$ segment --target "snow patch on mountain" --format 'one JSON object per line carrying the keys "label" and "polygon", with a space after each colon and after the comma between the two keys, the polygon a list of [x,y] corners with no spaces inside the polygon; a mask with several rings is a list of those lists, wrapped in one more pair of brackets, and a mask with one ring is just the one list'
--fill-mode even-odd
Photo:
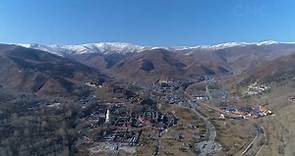
{"label": "snow patch on mountain", "polygon": [[109,42],[106,42],[102,43],[89,43],[85,44],[69,45],[51,45],[31,44],[15,44],[23,47],[36,49],[49,52],[55,54],[62,56],[69,55],[79,54],[92,53],[99,53],[106,54],[117,53],[124,54],[138,52],[139,52],[148,48],[142,46],[125,43]]}
{"label": "snow patch on mountain", "polygon": [[278,44],[295,44],[295,42],[280,42],[269,40],[271,41],[255,42],[229,42],[220,44],[212,45],[205,45],[191,46],[185,47],[187,46],[175,47],[153,47],[141,46],[128,43],[112,42],[90,43],[85,44],[69,45],[53,45],[31,44],[15,44],[17,45],[29,48],[37,49],[45,51],[61,56],[80,54],[94,53],[109,54],[117,53],[122,54],[135,53],[140,52],[144,50],[155,49],[163,49],[177,51],[187,50],[186,51],[197,49],[208,50],[215,50],[228,48],[232,47],[245,46],[254,45],[258,46]]}
{"label": "snow patch on mountain", "polygon": [[212,45],[202,45],[187,47],[177,47],[174,49],[179,50],[185,50],[198,49],[202,49],[215,50],[228,48],[235,47],[240,47],[252,45],[261,46],[267,45],[284,44],[295,44],[295,42],[279,42],[271,40],[267,41],[257,42],[228,42],[220,44]]}

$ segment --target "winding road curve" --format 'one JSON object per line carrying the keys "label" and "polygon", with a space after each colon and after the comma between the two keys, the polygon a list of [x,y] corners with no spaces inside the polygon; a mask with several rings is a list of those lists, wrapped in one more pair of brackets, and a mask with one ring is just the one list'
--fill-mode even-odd
{"label": "winding road curve", "polygon": [[192,111],[203,120],[205,121],[206,125],[207,133],[207,137],[208,137],[206,141],[202,141],[202,142],[196,144],[196,146],[200,153],[198,154],[201,156],[206,156],[213,153],[220,151],[222,149],[221,145],[215,142],[216,135],[216,131],[215,127],[210,121],[210,120],[197,110],[197,108],[198,104],[192,101],[189,95],[185,94],[187,98],[189,104]]}
{"label": "winding road curve", "polygon": [[[221,150],[222,148],[223,147],[219,144],[215,142],[216,135],[216,131],[215,127],[210,121],[210,120],[197,110],[198,104],[194,102],[193,101],[189,95],[184,92],[186,91],[178,91],[174,93],[177,94],[183,94],[183,96],[187,99],[188,103],[188,106],[180,105],[175,105],[178,107],[192,110],[192,111],[204,121],[206,125],[207,140],[205,141],[200,142],[195,145],[195,148],[198,149],[199,154],[197,155],[202,156],[207,156],[207,155],[215,153]],[[161,147],[160,136],[159,136],[154,156],[158,156],[160,152]]]}
{"label": "winding road curve", "polygon": [[256,136],[254,138],[243,151],[241,155],[241,156],[245,156],[247,155],[251,156],[249,155],[257,156],[263,148],[265,143],[266,136],[265,135],[264,127],[260,126],[261,125],[256,125]]}

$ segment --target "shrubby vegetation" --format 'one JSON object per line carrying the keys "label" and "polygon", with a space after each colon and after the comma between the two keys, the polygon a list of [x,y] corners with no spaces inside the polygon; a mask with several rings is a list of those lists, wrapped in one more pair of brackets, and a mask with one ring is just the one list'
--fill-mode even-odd
{"label": "shrubby vegetation", "polygon": [[42,155],[73,155],[76,151],[74,144],[77,141],[78,135],[76,128],[79,109],[75,104],[67,102],[58,109],[47,107],[47,104],[54,102],[54,100],[42,99],[30,94],[8,92],[1,89],[0,94],[0,151],[1,151],[0,155],[10,156],[23,155],[21,156]]}

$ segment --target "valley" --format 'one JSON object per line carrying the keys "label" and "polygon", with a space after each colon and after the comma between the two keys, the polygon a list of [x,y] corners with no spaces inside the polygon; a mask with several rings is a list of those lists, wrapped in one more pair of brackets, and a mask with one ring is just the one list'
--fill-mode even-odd
{"label": "valley", "polygon": [[0,0],[0,156],[295,156],[295,19],[295,1],[264,0],[44,0]]}
{"label": "valley", "polygon": [[140,155],[167,156],[176,155],[183,156],[198,155],[202,156],[213,155],[221,156],[230,155],[293,155],[295,151],[292,149],[294,102],[294,63],[295,45],[288,43],[265,42],[257,43],[228,44],[211,46],[175,48],[158,48],[138,46],[130,44],[106,43],[88,44],[72,46],[68,45],[60,46],[26,45],[20,44],[14,45],[0,44],[0,113],[1,131],[0,155],[82,155]]}

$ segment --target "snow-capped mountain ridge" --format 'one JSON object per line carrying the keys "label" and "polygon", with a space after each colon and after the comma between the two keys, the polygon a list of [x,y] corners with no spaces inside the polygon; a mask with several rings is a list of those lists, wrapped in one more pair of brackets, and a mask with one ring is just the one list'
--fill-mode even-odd
{"label": "snow-capped mountain ridge", "polygon": [[68,55],[74,54],[95,53],[101,53],[105,54],[112,53],[119,53],[123,54],[137,52],[144,50],[146,48],[142,46],[130,44],[130,43],[109,42],[103,42],[99,43],[89,43],[85,44],[67,45],[51,45],[31,44],[15,44],[23,47],[37,49],[45,51],[59,55]]}
{"label": "snow-capped mountain ridge", "polygon": [[162,47],[142,46],[128,43],[112,42],[87,43],[87,44],[65,45],[53,45],[31,44],[16,44],[14,45],[24,46],[22,47],[37,49],[49,52],[61,56],[77,54],[94,53],[110,54],[114,53],[118,53],[123,54],[140,52],[144,50],[153,49],[157,49],[162,48],[160,49],[175,50],[187,50],[202,49],[215,50],[233,47],[242,46],[254,45],[259,46],[267,45],[282,44],[294,44],[295,46],[295,42],[280,42],[269,40],[271,41],[255,42],[229,42],[220,44],[212,45],[205,45],[189,46],[167,47]]}
{"label": "snow-capped mountain ridge", "polygon": [[198,49],[211,49],[215,50],[227,48],[241,46],[246,46],[253,45],[260,46],[267,45],[284,44],[295,44],[295,42],[281,42],[270,40],[266,41],[258,42],[228,42],[219,44],[211,45],[200,45],[188,47],[177,47],[174,49],[181,50]]}

